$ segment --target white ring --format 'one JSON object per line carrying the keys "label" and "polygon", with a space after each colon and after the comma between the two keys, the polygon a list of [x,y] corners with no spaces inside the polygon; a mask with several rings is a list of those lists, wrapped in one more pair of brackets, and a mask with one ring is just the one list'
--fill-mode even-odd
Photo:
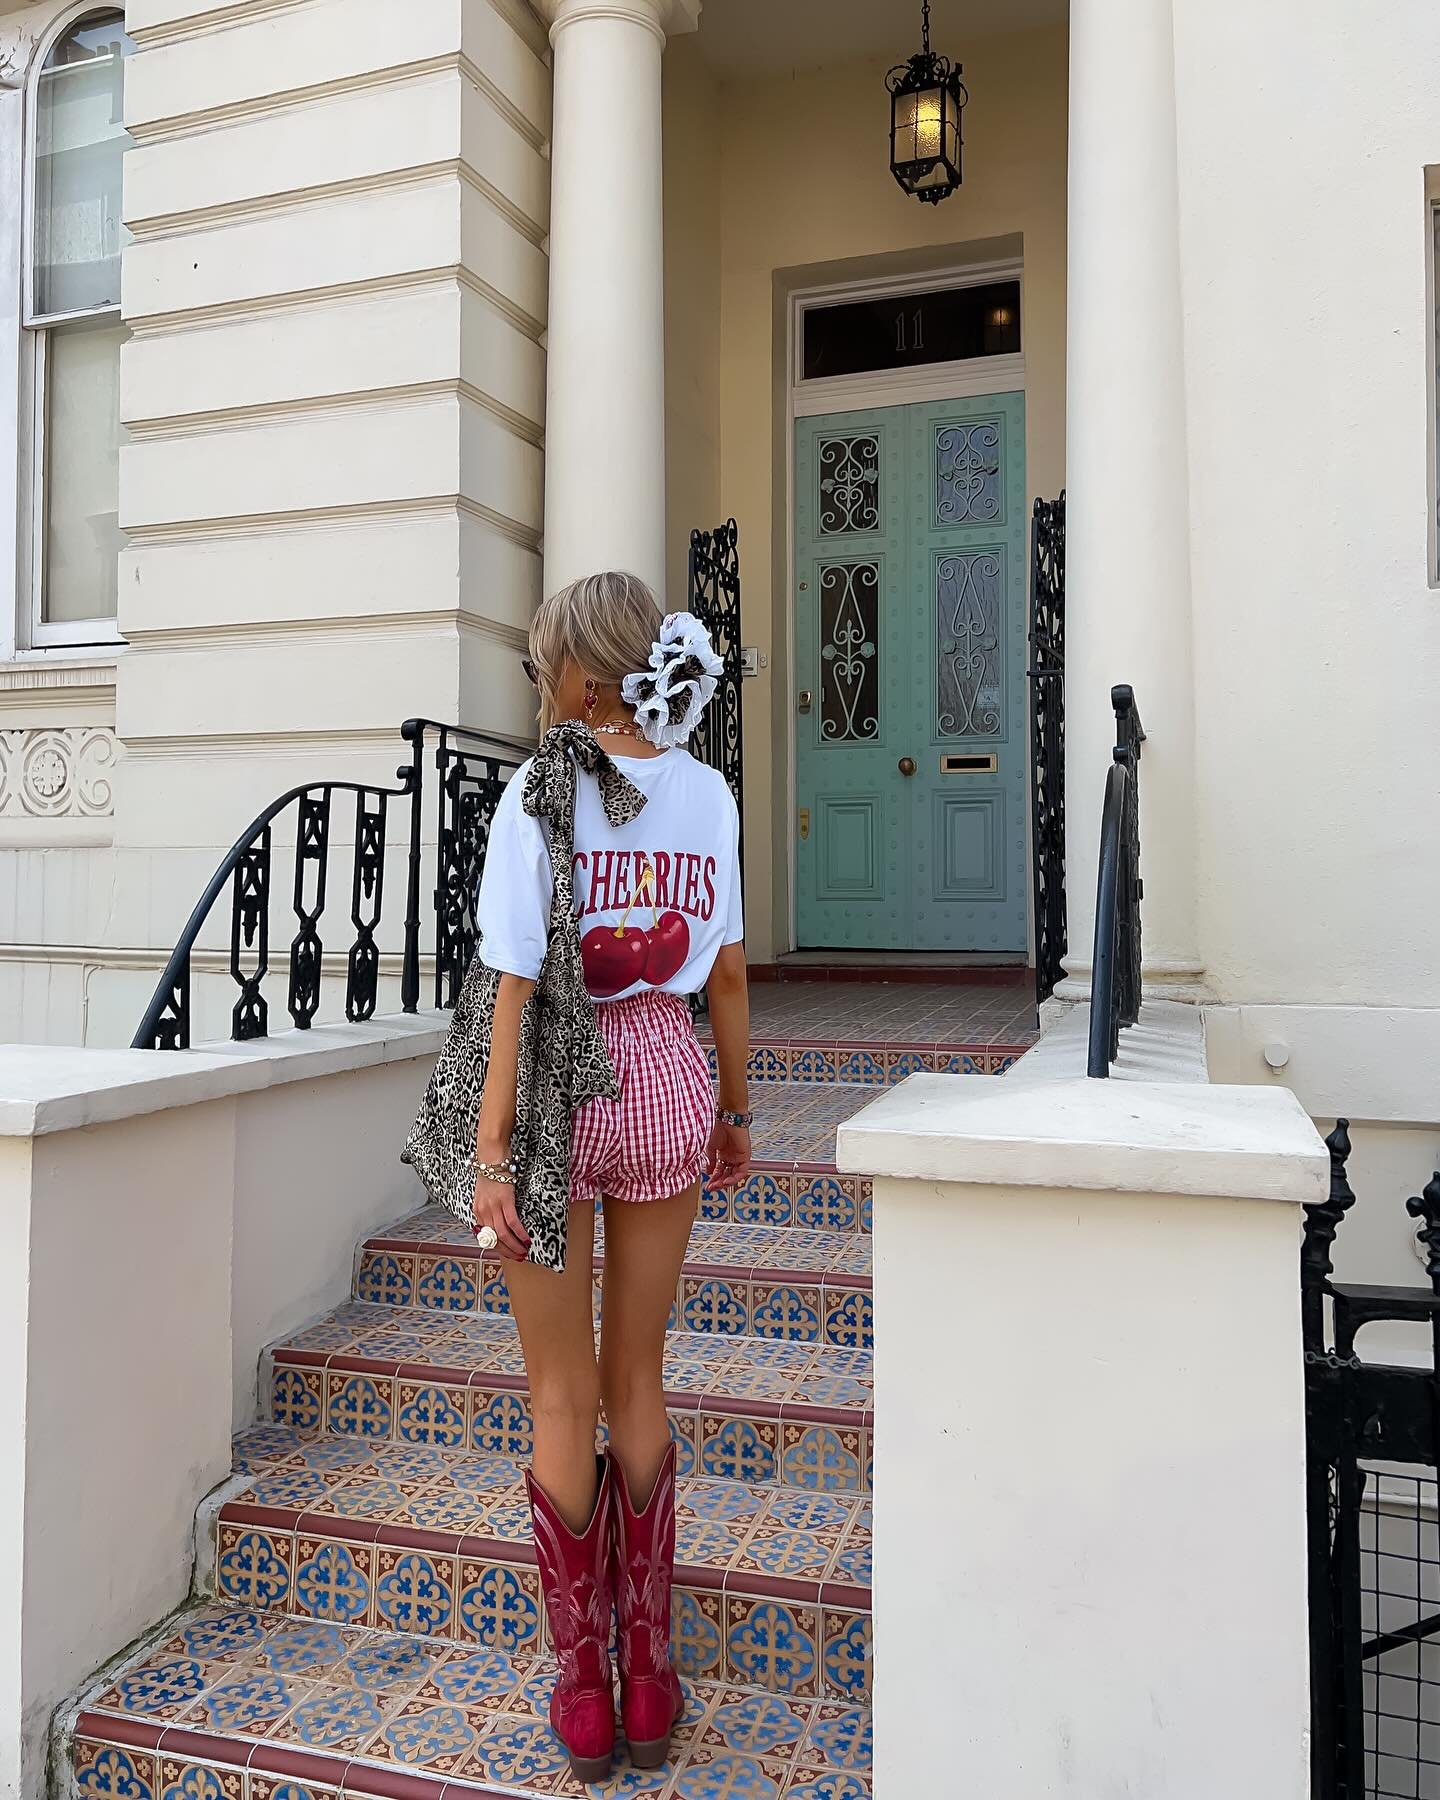
{"label": "white ring", "polygon": [[482,1251],[494,1249],[498,1244],[498,1235],[493,1227],[486,1225],[476,1233],[477,1244]]}

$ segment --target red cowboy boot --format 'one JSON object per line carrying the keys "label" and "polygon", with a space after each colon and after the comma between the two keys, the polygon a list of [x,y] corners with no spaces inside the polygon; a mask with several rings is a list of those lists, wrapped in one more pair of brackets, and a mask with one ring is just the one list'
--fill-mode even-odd
{"label": "red cowboy boot", "polygon": [[632,1763],[639,1769],[658,1768],[668,1759],[672,1730],[684,1713],[684,1694],[670,1660],[670,1616],[675,1547],[675,1446],[670,1444],[647,1505],[641,1512],[633,1506],[623,1468],[610,1454],[615,1502],[615,1552],[612,1575],[617,1611],[622,1725]]}
{"label": "red cowboy boot", "polygon": [[608,1463],[597,1457],[599,1484],[592,1518],[579,1536],[570,1529],[547,1494],[527,1471],[536,1555],[558,1673],[549,1709],[551,1726],[567,1751],[574,1776],[582,1783],[604,1782],[610,1776],[615,1738],[613,1679],[609,1651],[613,1600],[609,1565],[613,1487]]}

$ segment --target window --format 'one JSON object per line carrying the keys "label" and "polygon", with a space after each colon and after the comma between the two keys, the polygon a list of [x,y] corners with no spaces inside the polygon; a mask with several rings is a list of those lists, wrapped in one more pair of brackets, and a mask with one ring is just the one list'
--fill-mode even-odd
{"label": "window", "polygon": [[1428,533],[1428,574],[1431,587],[1440,587],[1440,167],[1430,167],[1425,170],[1427,207],[1428,393],[1428,492],[1429,510]]}
{"label": "window", "polygon": [[1019,281],[1007,280],[980,285],[892,295],[845,303],[807,306],[803,315],[802,367],[804,380],[1017,353],[1021,350]]}
{"label": "window", "polygon": [[33,400],[30,472],[33,506],[29,547],[31,612],[27,640],[37,646],[102,641],[115,635],[118,548],[119,354],[125,333],[120,316],[120,261],[127,235],[121,220],[121,169],[128,138],[123,121],[123,61],[133,47],[118,9],[83,13],[55,38],[34,76],[29,111],[28,232],[23,305]]}

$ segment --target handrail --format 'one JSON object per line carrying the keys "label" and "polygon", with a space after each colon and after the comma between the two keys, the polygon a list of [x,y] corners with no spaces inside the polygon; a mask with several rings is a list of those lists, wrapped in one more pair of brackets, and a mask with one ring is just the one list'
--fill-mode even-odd
{"label": "handrail", "polygon": [[1087,1073],[1090,1078],[1106,1078],[1119,1053],[1119,1031],[1137,1022],[1141,1001],[1141,896],[1138,787],[1139,760],[1145,737],[1131,687],[1117,684],[1110,692],[1118,733],[1107,778],[1100,834]]}
{"label": "handrail", "polygon": [[290,948],[287,1008],[296,1029],[308,1029],[319,1007],[323,948],[317,927],[325,908],[332,803],[336,793],[356,796],[350,919],[355,935],[347,957],[346,1017],[354,1023],[373,1017],[378,996],[379,950],[375,940],[383,904],[388,803],[409,799],[410,811],[401,1000],[405,1012],[419,1010],[423,825],[426,738],[436,732],[438,885],[434,896],[438,1005],[443,973],[452,1004],[474,950],[473,900],[489,824],[506,778],[534,747],[517,738],[416,717],[400,727],[411,758],[397,770],[397,788],[337,780],[310,782],[278,796],[254,818],[220,862],[184,925],[132,1042],[132,1047],[174,1051],[190,1047],[191,954],[225,886],[232,882],[230,973],[240,990],[232,1011],[232,1037],[238,1042],[266,1036],[269,1006],[262,988],[268,970],[273,823],[294,805],[297,812],[292,906],[299,928]]}

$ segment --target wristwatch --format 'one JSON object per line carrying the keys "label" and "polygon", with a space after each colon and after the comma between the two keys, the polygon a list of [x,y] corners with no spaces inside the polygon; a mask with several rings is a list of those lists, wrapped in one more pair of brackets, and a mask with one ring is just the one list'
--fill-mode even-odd
{"label": "wristwatch", "polygon": [[716,1116],[717,1122],[737,1128],[747,1129],[751,1126],[754,1116],[753,1111],[733,1111],[717,1108]]}

